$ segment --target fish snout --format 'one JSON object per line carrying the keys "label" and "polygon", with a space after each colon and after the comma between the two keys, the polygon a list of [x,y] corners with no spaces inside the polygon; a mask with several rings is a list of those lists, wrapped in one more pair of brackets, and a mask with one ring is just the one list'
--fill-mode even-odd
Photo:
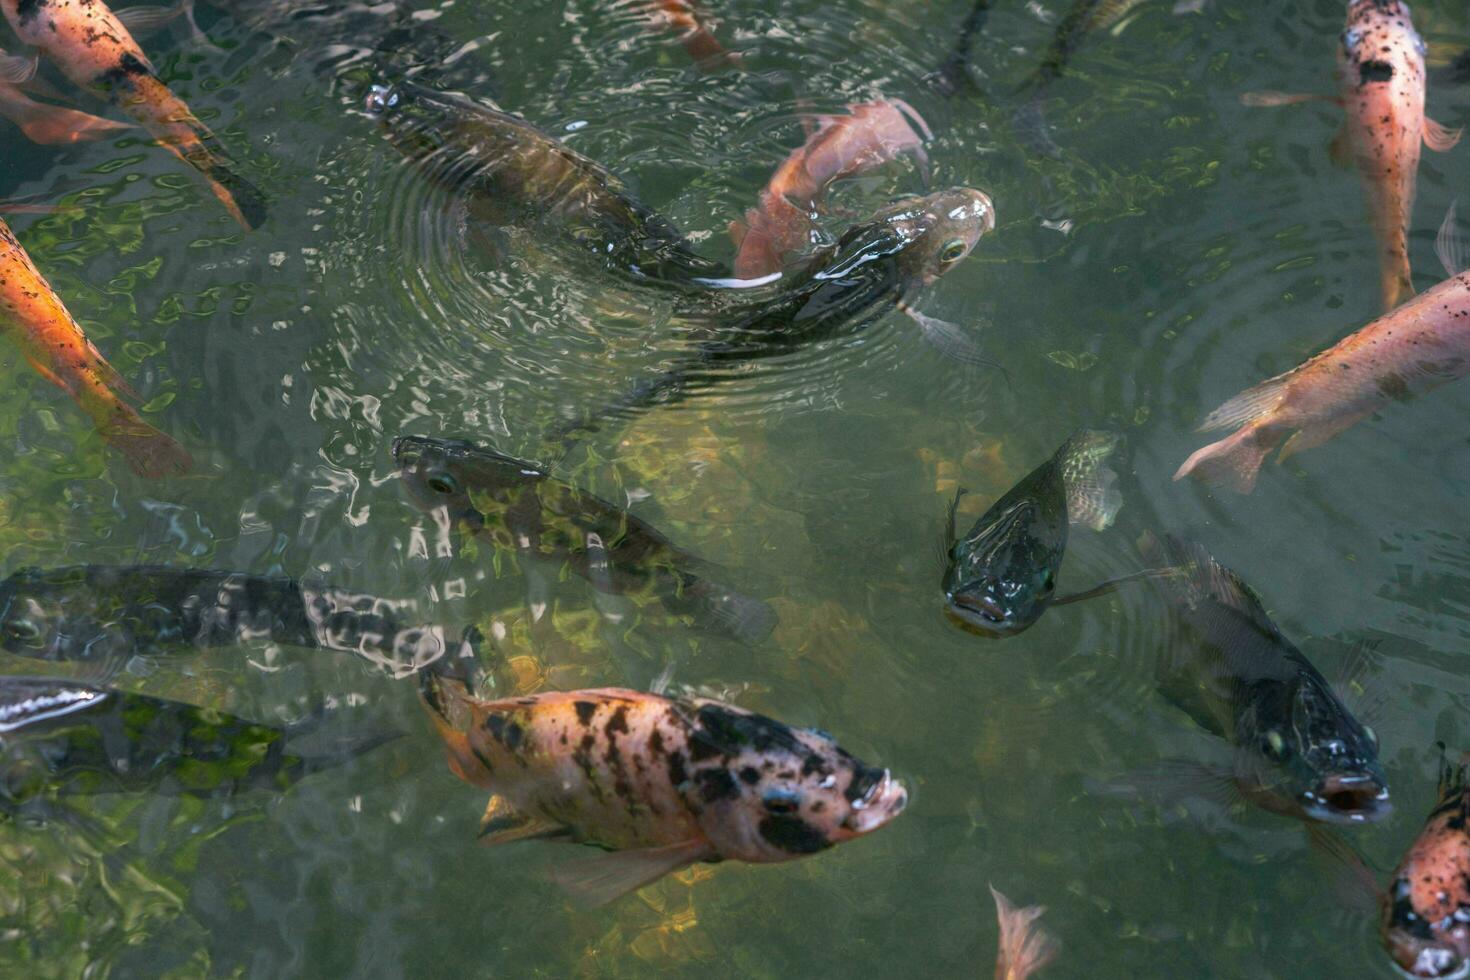
{"label": "fish snout", "polygon": [[1395,964],[1403,975],[1413,978],[1434,978],[1438,980],[1463,980],[1470,975],[1470,961],[1456,949],[1444,944],[1391,929],[1386,935],[1387,943]]}
{"label": "fish snout", "polygon": [[983,591],[947,592],[947,612],[962,625],[986,634],[997,634],[1010,632],[1014,625],[1012,613],[990,595]]}
{"label": "fish snout", "polygon": [[851,810],[843,825],[854,834],[861,835],[875,830],[891,821],[905,809],[908,801],[908,793],[901,781],[892,778],[890,770],[884,768],[882,777],[867,790],[860,799],[853,800],[850,805]]}
{"label": "fish snout", "polygon": [[1312,789],[1303,794],[1304,807],[1309,817],[1333,823],[1364,823],[1377,821],[1387,816],[1392,810],[1388,788],[1375,776],[1365,773],[1333,773],[1327,775]]}
{"label": "fish snout", "polygon": [[365,110],[371,114],[379,115],[396,106],[399,100],[399,94],[396,89],[380,85],[372,85],[365,99]]}

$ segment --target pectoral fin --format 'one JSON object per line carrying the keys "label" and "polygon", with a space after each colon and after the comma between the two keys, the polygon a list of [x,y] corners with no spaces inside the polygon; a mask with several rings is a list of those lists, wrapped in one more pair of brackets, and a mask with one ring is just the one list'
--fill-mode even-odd
{"label": "pectoral fin", "polygon": [[1121,446],[1122,438],[1114,433],[1085,430],[1072,437],[1058,452],[1059,463],[1062,467],[1068,517],[1071,524],[1100,531],[1109,527],[1123,503],[1117,484],[1118,476],[1105,462]]}
{"label": "pectoral fin", "polygon": [[492,795],[487,804],[477,836],[480,843],[489,846],[525,840],[571,840],[573,834],[563,825],[524,815],[518,812],[502,796]]}
{"label": "pectoral fin", "polygon": [[711,846],[703,841],[694,840],[659,848],[617,851],[574,862],[552,872],[550,878],[583,903],[593,906],[603,905],[658,880],[665,875],[696,862],[717,857]]}
{"label": "pectoral fin", "polygon": [[1274,90],[1260,90],[1243,93],[1239,96],[1241,104],[1251,107],[1275,107],[1321,101],[1340,105],[1340,101],[1333,97],[1310,93],[1290,93]]}
{"label": "pectoral fin", "polygon": [[1430,149],[1437,152],[1445,152],[1454,147],[1459,141],[1463,132],[1462,128],[1451,130],[1431,118],[1425,117],[1423,129],[1423,137],[1425,145]]}

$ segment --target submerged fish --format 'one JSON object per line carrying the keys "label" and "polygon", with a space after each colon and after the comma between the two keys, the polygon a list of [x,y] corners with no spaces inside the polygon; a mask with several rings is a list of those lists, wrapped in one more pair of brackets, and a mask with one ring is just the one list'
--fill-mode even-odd
{"label": "submerged fish", "polygon": [[497,548],[562,563],[601,591],[622,594],[650,594],[674,613],[685,613],[746,643],[761,642],[775,626],[775,613],[764,601],[743,595],[706,577],[712,568],[673,545],[663,534],[627,511],[552,477],[541,465],[463,442],[401,436],[393,442],[393,455],[409,498],[424,511],[444,510],[451,525],[460,526]]}
{"label": "submerged fish", "polygon": [[1226,402],[1207,416],[1200,430],[1239,428],[1232,435],[1197,450],[1179,468],[1173,479],[1192,475],[1245,494],[1252,490],[1264,458],[1284,442],[1279,460],[1323,443],[1394,402],[1410,399],[1470,373],[1470,334],[1463,322],[1470,313],[1470,274],[1455,271],[1462,263],[1449,233],[1454,221],[1453,208],[1440,233],[1439,253],[1450,278],[1376,320],[1288,372],[1252,387]]}
{"label": "submerged fish", "polygon": [[231,215],[248,230],[258,227],[266,218],[265,199],[257,188],[234,171],[211,131],[159,79],[149,61],[122,21],[100,0],[0,0],[0,7],[20,40],[42,50],[74,83],[112,101],[179,158],[200,172]]}
{"label": "submerged fish", "polygon": [[817,116],[817,127],[803,146],[791,153],[776,170],[760,195],[757,206],[747,211],[743,219],[731,223],[730,232],[738,251],[734,264],[734,275],[742,279],[757,279],[782,270],[792,257],[813,246],[816,227],[813,215],[822,207],[829,186],[836,181],[864,173],[909,152],[925,167],[924,141],[932,138],[932,131],[914,109],[901,100],[880,100],[849,105],[849,114]]}
{"label": "submerged fish", "polygon": [[681,700],[624,689],[583,690],[492,701],[471,698],[461,683],[425,671],[423,691],[432,718],[446,742],[450,769],[465,781],[493,792],[480,837],[487,845],[530,839],[592,844],[612,852],[561,874],[561,883],[594,903],[607,902],[692,863],[729,860],[771,864],[810,855],[876,830],[900,814],[908,801],[905,789],[887,770],[867,766],[843,750],[824,732],[795,728],[731,705],[704,699]]}
{"label": "submerged fish", "polygon": [[996,980],[1024,980],[1053,961],[1061,949],[1056,940],[1035,922],[1046,910],[1044,906],[1015,907],[1001,891],[989,886],[995,903],[1000,933],[1000,939],[994,976]]}
{"label": "submerged fish", "polygon": [[1410,977],[1437,978],[1465,977],[1470,971],[1470,793],[1466,780],[1467,756],[1454,766],[1442,759],[1438,801],[1420,834],[1400,862],[1382,899],[1381,926],[1383,940],[1398,968]]}
{"label": "submerged fish", "polygon": [[954,188],[890,205],[866,221],[849,229],[836,244],[818,251],[804,266],[765,288],[718,291],[690,297],[675,312],[686,322],[687,340],[694,350],[669,370],[640,383],[584,419],[566,423],[551,434],[558,439],[580,430],[593,430],[607,417],[626,417],[659,403],[670,404],[720,380],[722,369],[791,352],[809,344],[861,329],[895,306],[912,318],[928,341],[948,356],[969,364],[991,364],[979,353],[978,344],[956,325],[925,316],[905,304],[908,297],[956,267],[995,224],[995,208],[986,194],[970,188]]}
{"label": "submerged fish", "polygon": [[579,254],[591,256],[607,270],[648,282],[686,283],[695,278],[724,276],[725,269],[696,255],[674,224],[629,196],[618,177],[526,121],[470,99],[403,81],[392,87],[373,86],[366,100],[367,112],[378,117],[390,142],[432,182],[461,196],[470,223],[487,230],[514,227],[536,229],[574,246]]}
{"label": "submerged fish", "polygon": [[144,421],[122,396],[137,397],[130,387],[93,346],[2,219],[0,222],[0,327],[38,373],[66,391],[92,420],[100,436],[123,454],[133,471],[143,477],[160,477],[185,473],[193,463],[187,451],[170,437]]}
{"label": "submerged fish", "polygon": [[638,5],[645,11],[650,22],[679,32],[679,41],[695,64],[702,72],[712,72],[740,65],[741,55],[725,48],[707,28],[696,6],[688,0],[648,0]]}
{"label": "submerged fish", "polygon": [[954,512],[964,491],[959,490],[951,507],[947,546],[948,565],[943,582],[948,614],[968,628],[985,635],[1004,636],[1017,634],[1036,622],[1051,604],[1073,598],[1056,599],[1055,584],[1072,525],[1102,530],[1110,524],[1123,502],[1115,485],[1118,477],[1105,463],[1121,443],[1121,437],[1111,433],[1082,431],[1068,439],[1050,459],[1035,469],[986,511],[963,538],[955,539]]}
{"label": "submerged fish", "polygon": [[1160,681],[1162,693],[1208,730],[1226,739],[1233,749],[1234,763],[1227,771],[1211,773],[1207,778],[1269,811],[1308,820],[1340,824],[1357,824],[1381,820],[1392,811],[1386,778],[1378,757],[1377,735],[1358,721],[1314,666],[1276,627],[1252,590],[1230,570],[1218,564],[1201,546],[1167,538],[1161,543],[1149,537],[1143,550],[1156,566],[1174,568],[1174,574],[1160,579],[1180,618],[1192,634],[1193,650],[1177,659],[1163,658]]}
{"label": "submerged fish", "polygon": [[[1345,120],[1331,148],[1333,158],[1345,163],[1350,159],[1358,166],[1368,201],[1370,220],[1379,244],[1382,304],[1388,312],[1413,295],[1407,238],[1415,195],[1421,142],[1436,151],[1445,152],[1459,142],[1460,130],[1451,131],[1425,116],[1425,45],[1412,23],[1408,4],[1399,0],[1351,0],[1337,56],[1339,97],[1335,101],[1346,110]],[[1317,96],[1264,92],[1247,94],[1242,100],[1249,105],[1279,105],[1318,100]]]}
{"label": "submerged fish", "polygon": [[0,647],[13,654],[40,660],[121,662],[132,656],[158,657],[183,647],[206,649],[259,641],[353,653],[399,677],[410,675],[456,649],[440,625],[406,625],[416,606],[412,601],[386,599],[336,588],[303,584],[289,578],[170,566],[85,565],[45,569],[25,568],[0,581]]}
{"label": "submerged fish", "polygon": [[257,723],[215,710],[139,694],[115,691],[70,680],[28,676],[0,677],[0,805],[17,806],[47,791],[65,795],[144,791],[173,795],[222,796],[253,788],[282,790],[306,774],[342,764],[398,736],[398,733],[359,733],[341,739],[318,754],[303,753],[296,742],[318,725],[315,718],[284,729]]}
{"label": "submerged fish", "polygon": [[113,121],[68,108],[34,101],[22,90],[25,85],[32,82],[38,63],[38,58],[6,54],[0,50],[0,116],[13,122],[33,142],[44,145],[66,145],[76,142],[100,139],[121,130],[131,128],[131,124]]}

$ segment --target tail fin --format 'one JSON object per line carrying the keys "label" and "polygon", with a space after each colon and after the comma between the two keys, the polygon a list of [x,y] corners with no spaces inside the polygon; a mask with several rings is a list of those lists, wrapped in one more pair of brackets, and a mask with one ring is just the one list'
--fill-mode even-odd
{"label": "tail fin", "polygon": [[1114,454],[1123,441],[1121,436],[1107,432],[1084,430],[1071,437],[1059,452],[1067,498],[1069,523],[1099,531],[1106,529],[1112,522],[1123,502],[1116,485],[1119,476],[1103,462]]}
{"label": "tail fin", "polygon": [[151,479],[182,475],[191,469],[193,461],[187,450],[171,437],[134,415],[126,423],[109,425],[98,430],[105,440],[123,454],[130,468],[138,476]]}
{"label": "tail fin", "polygon": [[1060,951],[1060,945],[1054,938],[1034,923],[1045,911],[1045,906],[1016,907],[992,885],[990,890],[995,902],[1000,930],[1000,940],[995,973],[996,980],[1023,980],[1050,963]]}
{"label": "tail fin", "polygon": [[686,584],[677,600],[670,598],[669,605],[684,605],[697,620],[748,645],[757,645],[768,637],[776,626],[777,616],[773,608],[763,600],[745,595],[702,579]]}
{"label": "tail fin", "polygon": [[1209,483],[1218,483],[1236,492],[1246,494],[1253,490],[1260,468],[1265,458],[1280,441],[1281,435],[1253,424],[1228,437],[1197,450],[1182,464],[1173,477],[1176,481],[1190,475]]}
{"label": "tail fin", "polygon": [[268,210],[263,193],[253,184],[217,160],[206,167],[198,168],[210,182],[211,187],[217,197],[236,220],[247,230],[255,230],[263,224],[268,216]]}

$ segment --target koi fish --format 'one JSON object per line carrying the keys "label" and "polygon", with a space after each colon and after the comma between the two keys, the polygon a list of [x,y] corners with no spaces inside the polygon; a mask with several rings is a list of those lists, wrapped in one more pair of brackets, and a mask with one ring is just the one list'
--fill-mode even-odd
{"label": "koi fish", "polygon": [[444,511],[451,525],[462,527],[498,548],[562,563],[600,590],[620,594],[649,593],[675,613],[684,613],[748,644],[760,643],[775,628],[776,615],[768,604],[717,583],[710,577],[711,567],[674,546],[662,533],[626,510],[554,478],[542,465],[463,442],[401,436],[393,442],[392,452],[409,499],[425,511]]}
{"label": "koi fish", "polygon": [[101,139],[120,130],[131,128],[131,124],[109,120],[68,108],[37,102],[26,95],[22,87],[33,80],[39,58],[5,54],[0,50],[0,116],[16,124],[30,141],[44,145],[67,145],[75,142]]}
{"label": "koi fish", "polygon": [[[291,578],[169,566],[85,565],[44,569],[24,568],[0,581],[0,647],[17,656],[56,662],[121,662],[131,657],[156,658],[183,648],[202,650],[261,641],[354,654],[400,678],[413,674],[455,650],[442,626],[405,624],[417,605],[410,600],[393,600],[331,587],[302,584]],[[457,654],[463,657],[477,636],[473,629],[467,632]]]}
{"label": "koi fish", "polygon": [[1249,494],[1265,457],[1281,444],[1280,460],[1324,443],[1395,401],[1404,401],[1463,376],[1470,368],[1470,332],[1463,324],[1470,311],[1470,275],[1457,271],[1464,266],[1452,233],[1454,213],[1452,208],[1441,229],[1436,249],[1450,278],[1375,320],[1294,369],[1246,390],[1207,415],[1200,431],[1239,428],[1233,434],[1194,452],[1175,473],[1175,481],[1190,475]]}
{"label": "koi fish", "polygon": [[200,172],[231,216],[247,229],[257,228],[266,218],[265,198],[255,186],[234,171],[213,134],[161,80],[124,23],[100,0],[0,0],[0,7],[19,39],[43,51],[75,84],[106,97],[134,119],[174,155]]}
{"label": "koi fish", "polygon": [[595,905],[605,903],[692,863],[728,860],[773,864],[811,855],[879,829],[901,814],[907,802],[907,790],[885,770],[868,766],[844,751],[825,732],[796,728],[728,704],[702,699],[680,699],[616,688],[552,693],[495,701],[473,699],[461,682],[427,671],[421,675],[424,702],[445,744],[450,768],[460,779],[493,792],[479,838],[488,845],[531,839],[595,845],[611,852],[558,875],[562,885]]}
{"label": "koi fish", "polygon": [[92,345],[3,220],[0,220],[0,326],[37,372],[67,392],[92,420],[102,438],[121,452],[134,472],[143,477],[160,477],[185,473],[193,463],[187,451],[170,437],[148,424],[118,395],[137,398],[131,388]]}
{"label": "koi fish", "polygon": [[[1462,131],[1448,129],[1425,115],[1425,44],[1413,25],[1408,4],[1399,0],[1351,0],[1337,55],[1339,97],[1333,101],[1346,110],[1343,124],[1332,144],[1331,156],[1341,163],[1356,162],[1367,198],[1370,221],[1379,245],[1381,297],[1386,313],[1413,295],[1407,240],[1415,194],[1421,144],[1442,153],[1457,145]],[[1269,106],[1321,100],[1318,96],[1259,91],[1241,97],[1246,105]]]}
{"label": "koi fish", "polygon": [[803,146],[792,152],[777,169],[761,193],[756,207],[747,211],[743,220],[731,221],[730,234],[738,251],[732,271],[739,279],[756,279],[780,271],[794,253],[812,246],[816,227],[812,215],[821,208],[828,188],[834,181],[870,171],[908,152],[914,155],[922,168],[928,166],[922,143],[933,138],[931,130],[914,109],[901,100],[880,100],[849,105],[849,114],[818,116],[816,129]]}
{"label": "koi fish", "polygon": [[1046,910],[1044,906],[1017,907],[1003,894],[991,885],[990,889],[996,908],[1000,934],[995,971],[995,980],[1024,980],[1053,961],[1060,951],[1059,943],[1035,922]]}
{"label": "koi fish", "polygon": [[680,32],[678,40],[698,68],[707,73],[739,66],[742,56],[725,48],[706,27],[695,5],[687,0],[648,0],[638,5],[644,10],[650,23]]}
{"label": "koi fish", "polygon": [[[946,550],[949,562],[943,582],[947,613],[965,627],[983,635],[1008,636],[1023,631],[1038,620],[1051,604],[1071,602],[1083,596],[1056,597],[1055,584],[1072,525],[1099,531],[1109,526],[1123,502],[1116,487],[1117,475],[1104,462],[1120,446],[1121,438],[1111,433],[1081,431],[1066,441],[1052,457],[1025,477],[985,512],[963,538],[956,538],[954,515],[965,490],[959,489],[951,506]],[[1084,597],[1101,594],[1092,589]]]}
{"label": "koi fish", "polygon": [[1192,717],[1205,730],[1222,737],[1232,748],[1232,765],[1220,772],[1200,765],[1201,780],[1274,813],[1309,821],[1349,825],[1380,821],[1392,811],[1376,733],[1356,719],[1322,675],[1273,622],[1250,587],[1198,545],[1166,537],[1162,543],[1149,536],[1142,549],[1155,567],[1175,569],[1175,574],[1158,578],[1193,643],[1190,651],[1179,658],[1161,658],[1159,684],[1162,694]]}
{"label": "koi fish", "polygon": [[1390,885],[1381,902],[1381,936],[1397,967],[1408,976],[1418,978],[1464,977],[1470,970],[1470,794],[1466,781],[1467,754],[1454,766],[1441,759],[1439,798],[1424,827],[1395,870]]}
{"label": "koi fish", "polygon": [[315,718],[284,728],[255,723],[223,712],[140,694],[122,692],[69,680],[30,676],[0,677],[0,804],[15,808],[47,791],[66,795],[148,791],[165,794],[207,797],[231,795],[252,788],[282,790],[309,773],[340,765],[400,735],[396,732],[352,734],[316,754],[303,753],[295,743],[318,726]]}

